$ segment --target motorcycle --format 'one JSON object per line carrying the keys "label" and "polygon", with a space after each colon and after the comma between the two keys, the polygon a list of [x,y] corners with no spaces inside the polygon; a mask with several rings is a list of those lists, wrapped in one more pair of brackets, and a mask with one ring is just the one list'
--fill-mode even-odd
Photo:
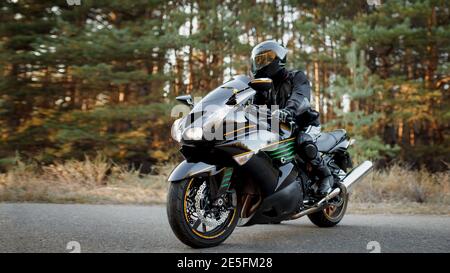
{"label": "motorcycle", "polygon": [[171,228],[181,242],[194,248],[200,248],[217,246],[229,237],[236,226],[250,226],[256,224],[278,224],[283,221],[297,219],[305,215],[318,227],[331,227],[337,225],[345,215],[351,187],[372,171],[373,163],[366,160],[354,169],[347,149],[354,143],[343,129],[330,132],[321,133],[316,142],[318,149],[334,177],[334,184],[330,193],[322,198],[318,198],[314,193],[318,179],[311,170],[311,166],[298,155],[295,138],[298,131],[295,123],[281,124],[272,121],[268,108],[253,103],[255,95],[259,92],[268,91],[273,85],[271,79],[252,79],[241,75],[233,78],[211,92],[194,105],[191,95],[180,96],[176,99],[191,108],[189,114],[175,121],[172,127],[172,136],[181,146],[180,151],[185,159],[173,170],[168,179],[170,183],[167,200],[167,214]]}

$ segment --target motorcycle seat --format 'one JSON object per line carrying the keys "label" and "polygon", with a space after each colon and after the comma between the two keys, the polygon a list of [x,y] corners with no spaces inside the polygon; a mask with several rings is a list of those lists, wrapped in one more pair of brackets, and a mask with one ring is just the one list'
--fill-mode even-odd
{"label": "motorcycle seat", "polygon": [[345,130],[343,129],[339,129],[334,131],[321,133],[316,142],[317,147],[320,152],[327,152],[329,151],[339,143],[345,139],[346,139],[347,135]]}

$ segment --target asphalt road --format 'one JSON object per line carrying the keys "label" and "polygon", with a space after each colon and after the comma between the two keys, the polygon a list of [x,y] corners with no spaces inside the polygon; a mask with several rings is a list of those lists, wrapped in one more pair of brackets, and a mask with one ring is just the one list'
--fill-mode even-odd
{"label": "asphalt road", "polygon": [[74,241],[78,242],[82,252],[367,252],[378,249],[382,252],[450,252],[450,217],[440,216],[361,215],[346,215],[340,224],[333,228],[317,228],[306,218],[285,222],[279,225],[262,225],[238,228],[220,247],[198,250],[192,249],[179,242],[169,227],[164,206],[79,205],[29,204],[10,204],[0,203],[0,252],[70,252],[67,248]]}

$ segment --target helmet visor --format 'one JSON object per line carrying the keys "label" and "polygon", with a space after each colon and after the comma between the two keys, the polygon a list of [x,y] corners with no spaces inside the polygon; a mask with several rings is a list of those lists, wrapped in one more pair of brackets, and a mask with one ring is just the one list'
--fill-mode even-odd
{"label": "helmet visor", "polygon": [[270,50],[268,51],[266,51],[259,53],[252,58],[253,68],[256,71],[266,66],[274,61],[277,56],[277,55],[274,51]]}

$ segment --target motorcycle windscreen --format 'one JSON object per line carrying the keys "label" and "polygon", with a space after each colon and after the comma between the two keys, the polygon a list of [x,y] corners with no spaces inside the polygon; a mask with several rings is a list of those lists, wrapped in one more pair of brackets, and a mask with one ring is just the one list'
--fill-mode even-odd
{"label": "motorcycle windscreen", "polygon": [[183,123],[184,128],[191,127],[202,127],[213,119],[218,122],[219,122],[232,110],[233,106],[227,105],[227,101],[233,96],[235,90],[241,90],[248,87],[248,83],[250,82],[250,77],[240,75],[235,77],[209,93],[202,99],[198,102],[186,117]]}
{"label": "motorcycle windscreen", "polygon": [[249,82],[250,82],[250,78],[246,76],[237,76],[233,78],[219,87],[215,89],[209,93],[195,106],[191,112],[195,112],[204,111],[207,106],[214,105],[218,107],[224,106],[233,94],[233,90],[241,90],[247,87]]}

